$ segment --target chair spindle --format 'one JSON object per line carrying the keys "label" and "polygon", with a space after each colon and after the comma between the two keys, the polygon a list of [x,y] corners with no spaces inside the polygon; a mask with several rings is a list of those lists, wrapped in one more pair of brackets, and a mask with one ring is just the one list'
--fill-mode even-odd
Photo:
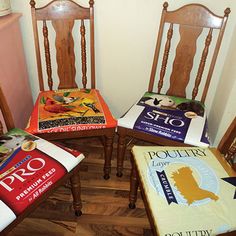
{"label": "chair spindle", "polygon": [[212,34],[213,30],[212,28],[210,29],[205,41],[205,46],[202,53],[201,59],[198,70],[195,82],[195,84],[194,88],[192,92],[192,99],[195,99],[198,93],[199,86],[201,82],[202,76],[205,66],[206,61],[208,54],[210,44],[212,39]]}
{"label": "chair spindle", "polygon": [[81,20],[80,32],[81,34],[81,52],[82,68],[82,80],[83,88],[86,88],[87,82],[87,77],[86,72],[87,74],[87,69],[86,52],[86,46],[85,31],[84,20]]}
{"label": "chair spindle", "polygon": [[171,43],[171,41],[173,34],[173,23],[171,23],[167,33],[167,40],[165,46],[163,58],[162,63],[160,74],[160,78],[158,84],[158,92],[159,94],[161,90],[163,85],[164,75],[165,77],[166,68],[168,60]]}
{"label": "chair spindle", "polygon": [[52,74],[51,64],[50,51],[48,36],[48,30],[46,22],[46,20],[43,20],[43,30],[44,42],[45,54],[46,66],[48,78],[48,85],[50,90],[52,90],[53,85]]}
{"label": "chair spindle", "polygon": [[1,120],[0,123],[0,135],[3,135],[3,126]]}

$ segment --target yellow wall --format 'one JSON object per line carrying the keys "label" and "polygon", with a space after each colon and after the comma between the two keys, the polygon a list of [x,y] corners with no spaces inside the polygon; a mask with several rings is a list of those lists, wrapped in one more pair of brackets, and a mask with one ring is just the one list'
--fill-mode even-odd
{"label": "yellow wall", "polygon": [[[105,98],[113,113],[117,118],[123,114],[137,99],[147,88],[147,82],[149,78],[156,38],[162,7],[163,1],[155,0],[95,0],[95,28],[96,70],[97,86],[101,91]],[[208,0],[198,0],[197,3],[203,4],[218,15],[222,15],[225,8],[230,7],[232,11],[230,15],[222,45],[218,58],[215,70],[213,75],[214,81],[211,86],[206,104],[208,106],[210,134],[215,145],[218,143],[225,129],[233,118],[236,112],[235,100],[236,88],[236,68],[235,64],[236,58],[236,49],[235,45],[236,33],[235,27],[236,19],[236,2],[231,0],[218,1]],[[21,20],[21,25],[28,69],[31,86],[34,99],[38,91],[37,71],[36,66],[29,1],[11,0],[13,11],[23,13]],[[169,10],[175,9],[185,4],[196,2],[187,0],[169,0]],[[40,7],[49,2],[49,0],[36,0],[36,6]],[[74,0],[82,5],[88,5],[88,0]]]}

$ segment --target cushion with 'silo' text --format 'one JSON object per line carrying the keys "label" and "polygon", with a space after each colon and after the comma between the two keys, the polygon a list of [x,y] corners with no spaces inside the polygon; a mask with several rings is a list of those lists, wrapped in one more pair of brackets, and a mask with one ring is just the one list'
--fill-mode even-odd
{"label": "cushion with 'silo' text", "polygon": [[172,96],[163,95],[155,93],[146,92],[142,98],[135,104],[129,110],[123,117],[118,120],[118,126],[137,130],[176,141],[196,146],[201,146],[205,147],[209,146],[209,141],[207,131],[207,121],[205,107],[201,102],[184,98]]}

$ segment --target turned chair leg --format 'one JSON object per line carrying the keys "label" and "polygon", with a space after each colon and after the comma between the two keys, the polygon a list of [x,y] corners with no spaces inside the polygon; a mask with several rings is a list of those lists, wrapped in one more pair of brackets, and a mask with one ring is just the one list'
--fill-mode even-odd
{"label": "turned chair leg", "polygon": [[71,188],[73,199],[73,206],[75,213],[76,216],[81,216],[82,214],[82,210],[81,212],[82,207],[81,196],[81,188],[79,172],[80,171],[76,171],[72,176],[70,179],[71,184]]}
{"label": "turned chair leg", "polygon": [[137,200],[137,193],[139,184],[138,182],[137,169],[134,162],[133,158],[131,158],[131,162],[132,166],[130,178],[130,185],[129,202],[130,200],[129,207],[130,209],[134,209],[136,206],[135,204]]}
{"label": "turned chair leg", "polygon": [[123,166],[124,158],[126,147],[126,142],[125,142],[126,140],[125,135],[119,134],[118,142],[117,155],[117,177],[122,177],[123,173]]}
{"label": "turned chair leg", "polygon": [[105,157],[104,170],[104,179],[106,180],[110,178],[111,166],[111,159],[113,147],[113,136],[106,136],[105,138],[104,153]]}

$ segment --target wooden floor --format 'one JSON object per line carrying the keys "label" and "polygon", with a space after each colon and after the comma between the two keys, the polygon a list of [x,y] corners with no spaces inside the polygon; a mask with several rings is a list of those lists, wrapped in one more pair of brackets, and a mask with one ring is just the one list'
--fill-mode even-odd
{"label": "wooden floor", "polygon": [[87,235],[85,236],[96,235],[102,236],[139,235],[152,236],[152,234],[141,197],[139,196],[136,209],[132,210],[128,208],[129,181],[130,169],[130,163],[129,158],[130,154],[129,150],[126,155],[124,174],[122,178],[116,177],[116,143],[114,143],[111,178],[108,180],[103,180],[103,148],[100,140],[96,138],[92,139],[73,140],[67,142],[67,146],[73,147],[79,150],[85,154],[86,158],[81,164],[81,169],[80,173],[82,189],[83,215],[77,218],[74,215],[71,204],[72,200],[69,187],[65,185],[61,187],[45,202],[40,205],[37,210],[22,222],[9,234],[14,236],[23,235],[25,236],[30,235],[54,235],[59,236],[64,235],[68,236],[73,235]]}

